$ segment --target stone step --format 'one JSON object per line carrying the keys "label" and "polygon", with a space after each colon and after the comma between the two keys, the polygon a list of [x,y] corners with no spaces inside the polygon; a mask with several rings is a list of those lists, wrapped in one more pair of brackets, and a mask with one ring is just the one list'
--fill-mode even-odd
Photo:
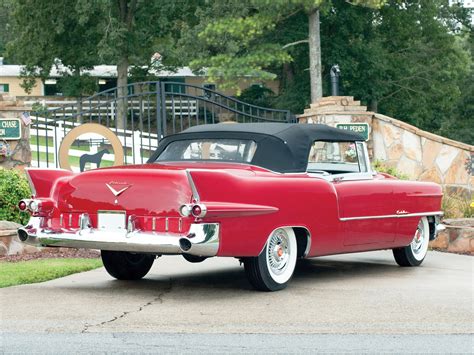
{"label": "stone step", "polygon": [[310,108],[317,108],[319,107],[332,105],[337,106],[343,106],[356,105],[354,106],[360,105],[360,101],[354,101],[354,98],[351,96],[332,96],[328,97],[325,97],[321,99],[316,103],[310,104]]}
{"label": "stone step", "polygon": [[350,105],[352,106],[346,106],[344,107],[344,111],[351,111],[362,112],[366,112],[367,110],[367,106],[354,106]]}
{"label": "stone step", "polygon": [[6,101],[0,101],[0,107],[4,108],[5,107],[11,107],[16,106],[16,101],[10,100]]}

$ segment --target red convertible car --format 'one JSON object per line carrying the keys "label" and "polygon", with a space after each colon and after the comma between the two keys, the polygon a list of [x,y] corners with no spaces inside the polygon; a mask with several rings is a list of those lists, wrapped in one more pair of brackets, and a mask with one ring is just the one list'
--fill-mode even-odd
{"label": "red convertible car", "polygon": [[30,222],[18,231],[21,240],[32,245],[100,249],[104,265],[109,274],[118,279],[139,279],[146,275],[157,256],[181,254],[189,262],[199,262],[214,256],[239,258],[244,264],[247,277],[252,285],[259,290],[273,291],[284,288],[292,276],[298,258],[309,258],[326,255],[392,248],[396,262],[402,266],[419,266],[427,253],[429,239],[435,239],[439,226],[440,208],[442,193],[440,186],[433,183],[401,181],[389,175],[375,172],[371,168],[366,145],[361,137],[355,133],[317,124],[256,123],[251,124],[221,124],[197,126],[163,139],[147,164],[104,168],[78,173],[63,170],[31,169],[27,171],[33,191],[32,199],[19,201],[19,209],[31,212]]}

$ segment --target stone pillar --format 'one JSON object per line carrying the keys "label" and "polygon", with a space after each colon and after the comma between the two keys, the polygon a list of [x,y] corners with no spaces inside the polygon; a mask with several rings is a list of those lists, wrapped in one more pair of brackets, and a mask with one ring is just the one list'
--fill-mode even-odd
{"label": "stone pillar", "polygon": [[[8,169],[13,168],[23,169],[26,167],[30,166],[31,160],[31,152],[29,140],[30,138],[30,131],[29,126],[25,126],[22,120],[20,119],[22,136],[19,140],[9,140],[6,142],[10,145],[11,155],[7,157],[0,156],[0,167]],[[0,94],[0,118],[19,118],[23,112],[31,110],[31,107],[25,107],[21,101],[17,101],[14,97],[10,97],[4,94]]]}
{"label": "stone pillar", "polygon": [[310,108],[304,110],[303,114],[298,116],[299,123],[318,123],[336,127],[337,124],[362,123],[367,123],[369,128],[368,144],[369,155],[373,157],[372,130],[372,118],[375,113],[367,111],[367,107],[361,105],[360,101],[356,101],[352,96],[331,96],[322,98],[316,103],[310,105]]}
{"label": "stone pillar", "polygon": [[310,108],[305,110],[303,114],[298,117],[300,123],[319,123],[334,126],[338,124],[367,123],[369,127],[368,142],[369,154],[372,160],[379,160],[387,166],[395,168],[412,180],[431,181],[442,185],[446,193],[452,195],[462,195],[467,200],[473,200],[474,178],[472,168],[474,164],[474,146],[448,139],[425,131],[399,120],[383,115],[367,111],[367,107],[362,105],[351,96],[331,96],[323,98],[315,104],[311,104]]}

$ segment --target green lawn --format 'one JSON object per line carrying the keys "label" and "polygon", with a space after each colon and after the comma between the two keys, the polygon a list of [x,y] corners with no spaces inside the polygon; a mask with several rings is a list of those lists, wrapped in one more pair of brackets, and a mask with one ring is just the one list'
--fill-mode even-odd
{"label": "green lawn", "polygon": [[[48,137],[46,140],[46,137],[41,137],[43,136],[37,137],[35,134],[34,130],[33,128],[30,138],[30,145],[32,145],[36,146],[38,141],[40,146],[45,146],[47,145],[51,147],[53,146],[53,139],[52,137]],[[48,144],[45,143],[48,142]]]}
{"label": "green lawn", "polygon": [[91,270],[102,266],[101,259],[70,258],[60,259],[62,258],[52,259],[43,259],[15,262],[0,262],[0,288],[17,285],[42,282],[80,272]]}

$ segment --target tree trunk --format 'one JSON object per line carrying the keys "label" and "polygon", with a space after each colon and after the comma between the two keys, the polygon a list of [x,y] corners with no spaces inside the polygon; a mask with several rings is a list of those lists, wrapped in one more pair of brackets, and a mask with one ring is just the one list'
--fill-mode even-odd
{"label": "tree trunk", "polygon": [[[82,89],[77,98],[76,97],[77,103],[77,111],[76,122],[81,124],[83,123],[83,119],[82,115],[83,107],[82,98],[83,96]],[[80,80],[81,73],[80,71],[80,67],[76,67],[74,70],[74,75],[76,76],[76,80]]]}
{"label": "tree trunk", "polygon": [[322,78],[321,55],[320,30],[320,15],[318,9],[314,9],[313,11],[309,13],[309,51],[310,73],[311,102],[312,103],[316,103],[322,96]]}
{"label": "tree trunk", "polygon": [[294,73],[292,63],[285,63],[283,64],[282,75],[283,79],[282,84],[283,84],[281,88],[280,86],[280,90],[281,92],[284,87],[291,86],[294,82]]}
{"label": "tree trunk", "polygon": [[127,86],[128,80],[128,68],[129,64],[128,61],[128,57],[124,56],[119,60],[117,67],[117,93],[116,114],[116,118],[117,128],[125,130],[127,127],[127,119],[128,103],[127,98],[128,90]]}
{"label": "tree trunk", "polygon": [[[128,81],[129,53],[126,42],[122,44],[123,49],[117,66],[117,110],[116,117],[118,129],[127,129],[127,119],[128,103],[127,99],[128,89],[127,85]],[[129,34],[133,33],[133,24],[138,0],[120,0],[117,2],[120,19]]]}

